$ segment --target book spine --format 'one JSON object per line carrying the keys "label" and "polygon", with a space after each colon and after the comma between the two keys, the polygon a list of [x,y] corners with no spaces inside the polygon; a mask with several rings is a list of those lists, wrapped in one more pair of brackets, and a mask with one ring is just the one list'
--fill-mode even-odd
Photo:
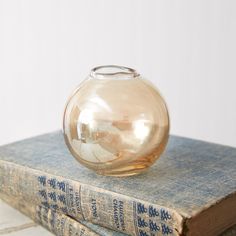
{"label": "book spine", "polygon": [[30,168],[18,165],[11,162],[4,161],[0,161],[0,181],[1,191],[9,195],[16,196],[22,196],[30,201],[48,208],[59,211],[76,219],[89,221],[130,235],[145,236],[168,235],[181,235],[183,227],[183,218],[180,214],[173,210],[165,207],[136,199],[131,197],[116,193],[68,179]]}
{"label": "book spine", "polygon": [[71,218],[58,212],[52,210],[41,205],[36,205],[30,204],[24,200],[22,199],[13,198],[6,195],[0,193],[0,198],[4,201],[32,219],[32,220],[41,225],[51,232],[58,236],[100,236],[87,227]]}

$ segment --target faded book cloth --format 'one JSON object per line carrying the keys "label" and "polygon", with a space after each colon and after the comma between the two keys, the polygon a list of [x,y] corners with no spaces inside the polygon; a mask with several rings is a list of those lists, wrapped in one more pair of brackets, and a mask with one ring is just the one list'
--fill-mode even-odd
{"label": "faded book cloth", "polygon": [[17,198],[0,193],[0,198],[8,204],[12,206],[18,210],[22,213],[29,217],[34,221],[47,229],[52,233],[58,236],[125,236],[125,234],[114,231],[85,221],[78,221],[74,219],[67,215],[62,214],[62,213],[43,206],[42,205],[30,204],[29,201],[22,199],[18,197]]}
{"label": "faded book cloth", "polygon": [[[74,197],[69,204],[65,202],[67,207],[78,204],[76,209],[69,214],[123,232],[133,235],[179,235],[188,234],[192,228],[196,231],[197,227],[189,219],[201,216],[202,212],[229,198],[234,208],[235,204],[231,199],[235,197],[236,189],[236,149],[229,147],[175,136],[171,136],[166,150],[160,159],[145,173],[135,176],[120,178],[99,176],[79,164],[71,155],[65,145],[61,131],[59,131],[0,147],[0,172],[5,173],[11,172],[13,177],[4,178],[0,173],[2,190],[12,194],[18,193],[25,194],[29,198],[33,196],[37,199],[40,192],[44,194],[42,187],[47,188],[46,194],[51,193],[53,199],[53,192],[48,191],[49,186],[53,191],[53,179],[58,184],[63,183],[62,179],[70,180],[71,193]],[[213,235],[222,231],[236,223],[231,219],[223,225],[215,223],[210,217],[208,223],[204,217],[204,222],[199,221],[203,230],[204,235]],[[31,178],[26,173],[30,170],[25,167],[39,171],[28,185],[21,184],[18,190],[3,188],[12,181],[13,186],[15,178],[22,181],[24,177]],[[22,176],[14,176],[13,171],[23,165]],[[60,194],[56,192],[56,200]],[[48,177],[42,173],[49,173]],[[63,210],[68,212],[68,208]],[[43,202],[42,197],[39,201]]]}

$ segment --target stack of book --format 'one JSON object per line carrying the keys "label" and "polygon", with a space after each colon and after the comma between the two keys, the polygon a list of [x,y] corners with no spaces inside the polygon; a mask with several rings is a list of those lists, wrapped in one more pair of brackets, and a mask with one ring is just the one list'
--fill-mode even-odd
{"label": "stack of book", "polygon": [[16,208],[57,235],[113,235],[117,236],[122,235],[148,236],[165,235],[185,235],[214,236],[222,234],[225,230],[230,229],[223,235],[236,235],[236,182],[236,149],[225,146],[174,136],[170,136],[166,150],[160,159],[146,172],[137,176],[119,178],[102,176],[97,175],[79,164],[71,155],[65,145],[62,132],[57,131],[0,147],[0,198]]}

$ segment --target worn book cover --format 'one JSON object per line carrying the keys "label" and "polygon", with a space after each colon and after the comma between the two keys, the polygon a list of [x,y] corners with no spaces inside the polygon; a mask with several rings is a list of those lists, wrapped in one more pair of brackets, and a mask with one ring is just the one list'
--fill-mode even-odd
{"label": "worn book cover", "polygon": [[42,205],[33,204],[27,201],[26,199],[18,197],[14,197],[4,194],[0,191],[0,198],[8,204],[12,206],[18,210],[22,213],[31,218],[32,220],[41,225],[57,236],[125,236],[125,234],[102,227],[98,225],[95,225],[89,222],[76,220],[67,215],[66,215],[61,212],[53,210]]}
{"label": "worn book cover", "polygon": [[89,221],[122,232],[132,235],[150,236],[159,235],[217,235],[236,223],[236,149],[229,147],[175,136],[171,136],[165,152],[162,156],[147,172],[137,176],[122,178],[99,176],[79,164],[71,155],[65,145],[61,131],[58,131],[0,147],[0,179],[1,191],[11,196],[23,196],[30,201],[61,212],[74,218]]}

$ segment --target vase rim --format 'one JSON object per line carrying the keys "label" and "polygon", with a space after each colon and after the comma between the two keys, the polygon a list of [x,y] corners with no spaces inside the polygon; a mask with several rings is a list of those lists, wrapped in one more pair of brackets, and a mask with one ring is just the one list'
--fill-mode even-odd
{"label": "vase rim", "polygon": [[102,66],[98,66],[92,69],[90,75],[95,78],[101,79],[108,78],[118,78],[122,77],[127,78],[134,78],[140,75],[139,74],[135,69],[133,69],[128,67],[115,65],[104,65]]}

